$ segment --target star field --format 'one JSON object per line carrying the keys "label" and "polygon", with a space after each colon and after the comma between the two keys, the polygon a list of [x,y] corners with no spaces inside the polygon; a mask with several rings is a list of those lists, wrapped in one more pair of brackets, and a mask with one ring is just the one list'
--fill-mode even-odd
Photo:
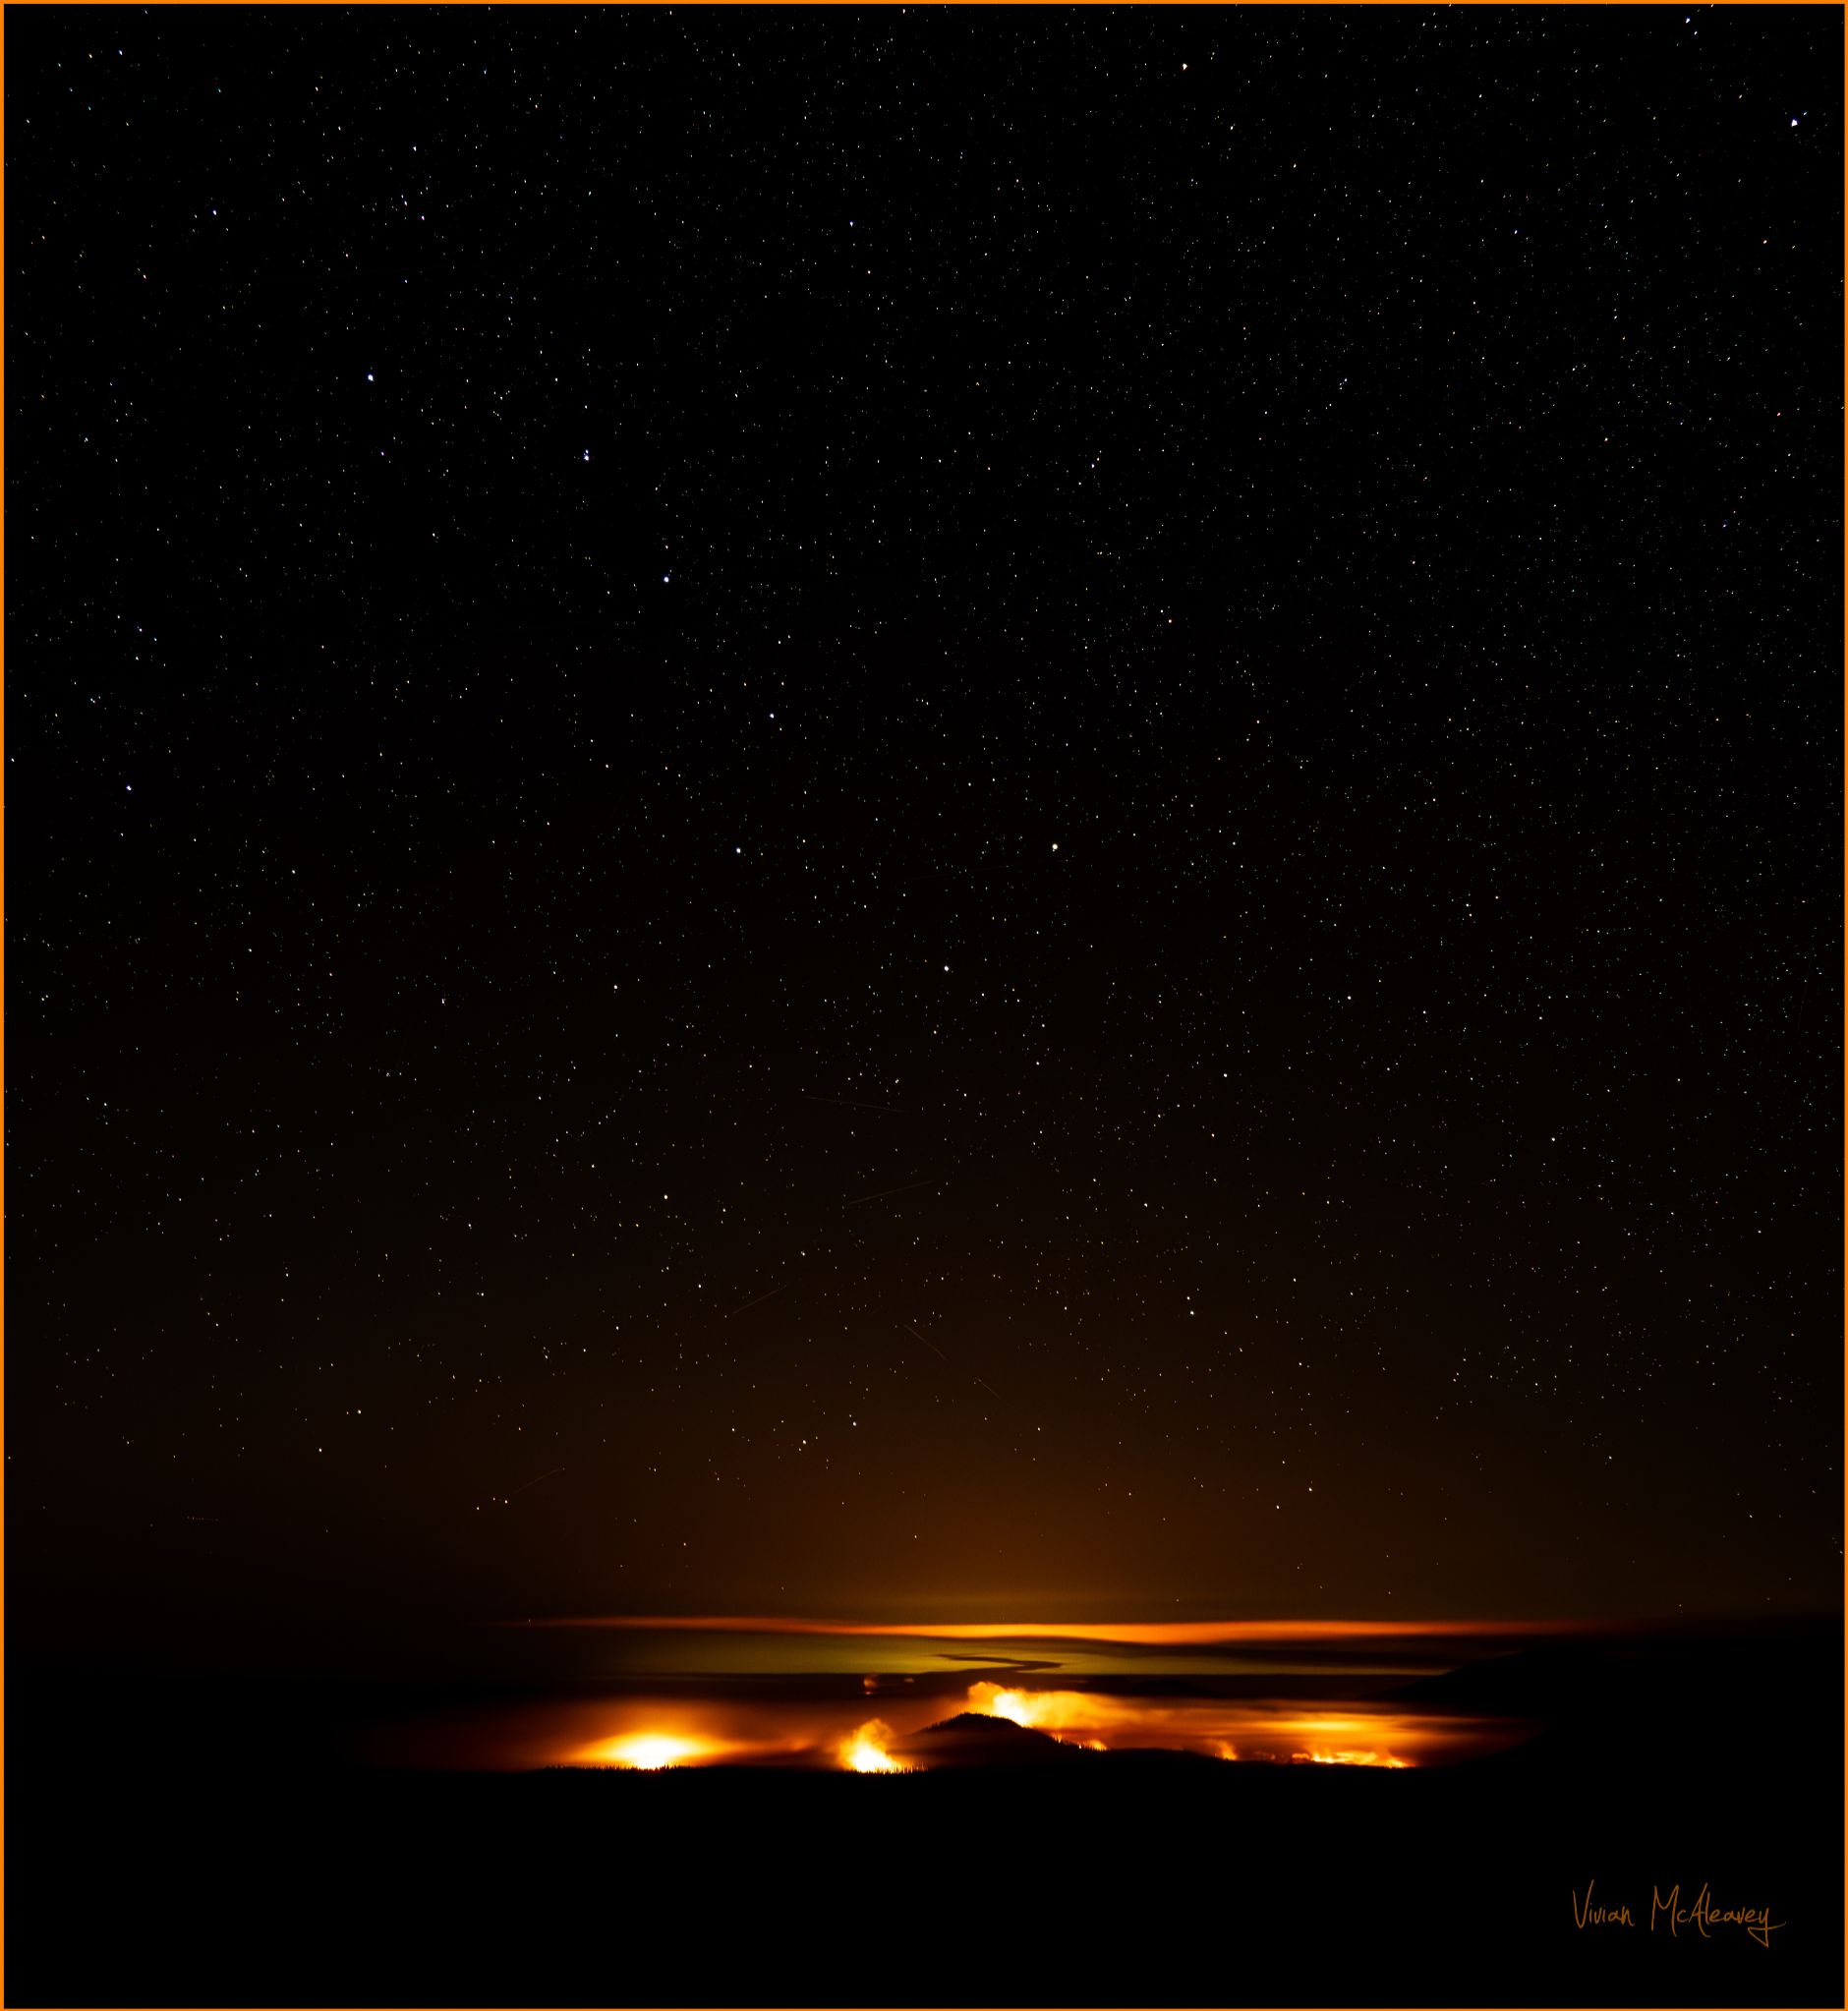
{"label": "star field", "polygon": [[939,1618],[1757,1613],[1829,1605],[1839,1591],[1839,18],[1764,8],[1725,12],[240,16],[29,11],[11,20],[11,1509],[21,1598],[256,1613],[745,1611]]}

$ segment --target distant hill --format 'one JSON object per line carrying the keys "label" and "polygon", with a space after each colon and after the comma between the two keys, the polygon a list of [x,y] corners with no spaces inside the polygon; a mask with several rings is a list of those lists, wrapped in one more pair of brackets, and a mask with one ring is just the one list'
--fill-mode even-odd
{"label": "distant hill", "polygon": [[1557,1642],[1489,1658],[1407,1685],[1391,1694],[1391,1701],[1424,1708],[1529,1719],[1604,1737],[1631,1737],[1642,1727],[1660,1738],[1672,1724],[1683,1734],[1718,1715],[1838,1723],[1841,1678],[1840,1649],[1832,1640],[1820,1646],[1800,1642],[1795,1652],[1772,1652],[1761,1641],[1709,1641],[1666,1636],[1614,1644]]}
{"label": "distant hill", "polygon": [[1391,1693],[1392,1700],[1424,1708],[1536,1719],[1550,1723],[1570,1722],[1588,1710],[1606,1711],[1632,1700],[1644,1673],[1633,1662],[1595,1647],[1573,1644],[1548,1644],[1516,1653],[1495,1656],[1411,1683]]}
{"label": "distant hill", "polygon": [[1000,1717],[965,1711],[894,1743],[888,1750],[903,1764],[916,1767],[1027,1766],[1068,1763],[1088,1758],[1085,1750]]}

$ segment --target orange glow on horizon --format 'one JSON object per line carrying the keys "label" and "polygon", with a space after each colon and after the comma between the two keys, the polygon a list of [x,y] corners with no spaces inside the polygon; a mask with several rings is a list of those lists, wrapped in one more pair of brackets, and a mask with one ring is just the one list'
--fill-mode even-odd
{"label": "orange glow on horizon", "polygon": [[967,1708],[1098,1750],[1143,1746],[1194,1752],[1232,1761],[1242,1756],[1268,1761],[1407,1767],[1415,1763],[1391,1748],[1440,1752],[1453,1735],[1443,1719],[1391,1710],[1305,1711],[1256,1700],[1190,1698],[1163,1701],[1087,1691],[1007,1688],[985,1680],[969,1687]]}
{"label": "orange glow on horizon", "polygon": [[1056,1732],[1095,1722],[1101,1714],[1096,1707],[1101,1700],[1082,1693],[1050,1691],[1028,1693],[1003,1689],[993,1683],[981,1682],[970,1687],[968,1708],[977,1713],[1004,1718],[1022,1727]]}
{"label": "orange glow on horizon", "polygon": [[669,1734],[637,1734],[604,1741],[587,1755],[599,1763],[642,1770],[657,1770],[668,1766],[684,1764],[709,1752],[710,1749],[704,1742]]}
{"label": "orange glow on horizon", "polygon": [[829,1620],[776,1616],[666,1616],[590,1615],[531,1619],[506,1625],[668,1632],[726,1633],[860,1638],[905,1638],[976,1641],[1037,1639],[1147,1645],[1210,1645],[1245,1643],[1515,1636],[1576,1632],[1582,1623],[1567,1621],[1455,1620],[1243,1620],[1137,1623],[1046,1622],[997,1623],[927,1622],[894,1623]]}
{"label": "orange glow on horizon", "polygon": [[894,1773],[905,1771],[904,1767],[886,1750],[893,1740],[892,1730],[885,1722],[875,1719],[860,1726],[839,1748],[841,1762],[846,1769],[862,1773]]}
{"label": "orange glow on horizon", "polygon": [[1391,1695],[1309,1699],[1280,1692],[1148,1694],[1131,1688],[1037,1688],[1029,1677],[978,1681],[973,1669],[946,1684],[882,1693],[874,1718],[858,1689],[816,1695],[647,1695],[562,1696],[455,1712],[377,1736],[368,1755],[392,1766],[515,1770],[559,1766],[649,1771],[759,1765],[891,1773],[930,1769],[940,1762],[928,1730],[965,1709],[1095,1751],[1163,1749],[1225,1761],[1426,1767],[1506,1749],[1535,1729],[1522,1721],[1410,1707]]}

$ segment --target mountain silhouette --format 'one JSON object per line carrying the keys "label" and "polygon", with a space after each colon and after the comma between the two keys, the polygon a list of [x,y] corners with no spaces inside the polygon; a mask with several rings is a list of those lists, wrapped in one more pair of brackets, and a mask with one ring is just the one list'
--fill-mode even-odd
{"label": "mountain silhouette", "polygon": [[924,1768],[1039,1765],[1075,1761],[1086,1756],[1083,1749],[1000,1717],[965,1711],[927,1727],[893,1745],[892,1753],[905,1765]]}

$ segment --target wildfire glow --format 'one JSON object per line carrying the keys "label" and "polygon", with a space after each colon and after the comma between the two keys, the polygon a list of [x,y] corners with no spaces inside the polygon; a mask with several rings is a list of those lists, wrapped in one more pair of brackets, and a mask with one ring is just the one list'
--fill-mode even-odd
{"label": "wildfire glow", "polygon": [[1018,1726],[1056,1731],[1069,1726],[1076,1720],[1095,1716],[1094,1711],[1083,1708],[1096,1700],[1075,1693],[1051,1692],[1029,1693],[1002,1689],[990,1683],[979,1683],[971,1687],[969,1700],[971,1710],[1007,1719]]}
{"label": "wildfire glow", "polygon": [[842,1764],[849,1770],[864,1773],[895,1773],[905,1770],[886,1750],[893,1738],[891,1727],[877,1718],[860,1726],[839,1748]]}
{"label": "wildfire glow", "polygon": [[653,1770],[683,1763],[700,1755],[705,1749],[699,1741],[664,1734],[642,1734],[606,1741],[598,1751],[598,1757],[605,1763],[646,1770]]}
{"label": "wildfire glow", "polygon": [[1413,1708],[1374,1676],[1370,1693],[1306,1697],[1242,1674],[1226,1683],[1151,1689],[1133,1678],[1055,1673],[1049,1664],[1045,1678],[1021,1669],[881,1675],[871,1695],[856,1682],[813,1694],[713,1686],[668,1692],[611,1691],[461,1709],[378,1734],[372,1752],[394,1766],[523,1770],[550,1766],[658,1770],[719,1766],[768,1766],[890,1773],[932,1767],[958,1742],[928,1737],[929,1729],[966,1709],[1025,1728],[996,1755],[1035,1733],[1114,1755],[1142,1749],[1186,1752],[1226,1762],[1420,1768],[1501,1751],[1532,1733],[1523,1721]]}
{"label": "wildfire glow", "polygon": [[604,1720],[593,1727],[595,1736],[581,1739],[548,1757],[571,1765],[656,1770],[667,1767],[779,1763],[812,1752],[817,1743],[817,1729],[785,1714],[705,1700],[694,1702],[678,1699],[636,1700],[620,1710],[612,1731],[606,1703],[583,1708]]}
{"label": "wildfire glow", "polygon": [[1190,1751],[1229,1760],[1244,1756],[1260,1760],[1403,1767],[1415,1763],[1390,1750],[1386,1742],[1416,1749],[1444,1739],[1442,1723],[1386,1711],[1306,1714],[1260,1701],[1201,1698],[1161,1701],[1088,1691],[1005,1688],[980,1681],[968,1690],[968,1709],[1094,1748],[1146,1746]]}

